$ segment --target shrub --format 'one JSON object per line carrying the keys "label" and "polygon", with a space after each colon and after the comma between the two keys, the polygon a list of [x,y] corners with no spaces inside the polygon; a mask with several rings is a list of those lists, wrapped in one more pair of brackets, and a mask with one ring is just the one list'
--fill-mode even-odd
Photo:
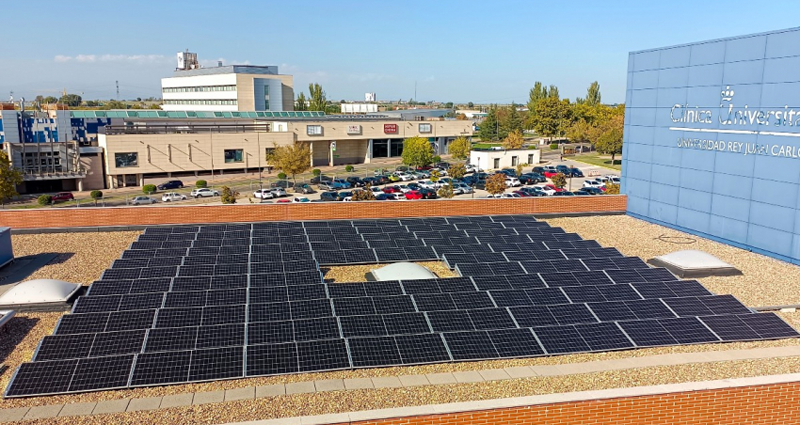
{"label": "shrub", "polygon": [[195,187],[198,188],[207,188],[207,181],[205,180],[197,180],[195,184]]}
{"label": "shrub", "polygon": [[553,150],[559,149],[557,148],[559,147],[558,143],[551,143],[550,145],[550,149]]}
{"label": "shrub", "polygon": [[454,193],[452,184],[448,184],[443,186],[437,191],[437,195],[442,198],[452,198],[454,197]]}
{"label": "shrub", "polygon": [[493,195],[496,195],[504,193],[507,187],[506,184],[506,175],[498,173],[488,177],[486,180],[485,187],[486,191]]}
{"label": "shrub", "polygon": [[288,177],[287,176],[285,173],[282,172],[277,175],[278,180],[279,179],[284,180]]}
{"label": "shrub", "polygon": [[42,206],[50,205],[52,202],[52,196],[50,195],[42,195],[37,198],[37,200],[38,204]]}
{"label": "shrub", "polygon": [[367,185],[364,189],[360,189],[353,192],[352,201],[374,201],[375,199],[374,193],[370,189],[370,185]]}
{"label": "shrub", "polygon": [[158,190],[157,189],[156,185],[150,184],[146,184],[148,185],[144,185],[142,189],[145,194],[151,194],[156,192]]}
{"label": "shrub", "polygon": [[606,183],[606,187],[605,194],[615,194],[615,195],[620,193],[620,185],[611,183]]}
{"label": "shrub", "polygon": [[438,163],[442,161],[442,160],[441,156],[437,156],[439,155],[433,157],[433,163]]}
{"label": "shrub", "polygon": [[567,182],[566,176],[562,173],[559,173],[551,177],[552,182],[555,187],[559,188],[563,188],[566,186]]}
{"label": "shrub", "polygon": [[103,192],[98,190],[94,190],[90,192],[90,197],[94,200],[95,206],[97,205],[97,201],[103,198]]}
{"label": "shrub", "polygon": [[345,171],[348,172],[352,172],[354,171],[354,167],[352,165],[348,165],[345,167]]}
{"label": "shrub", "polygon": [[236,203],[236,197],[240,194],[234,190],[227,186],[223,186],[221,189],[221,202],[224,204],[232,204]]}
{"label": "shrub", "polygon": [[321,170],[316,168],[312,170],[312,174],[315,176],[320,176],[321,174]]}

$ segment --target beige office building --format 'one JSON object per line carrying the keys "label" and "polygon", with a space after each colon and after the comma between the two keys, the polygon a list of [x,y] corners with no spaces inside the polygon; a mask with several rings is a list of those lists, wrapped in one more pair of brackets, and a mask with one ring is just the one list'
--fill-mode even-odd
{"label": "beige office building", "polygon": [[[382,118],[326,117],[299,118],[308,112],[283,112],[294,117],[286,120],[220,119],[197,119],[191,120],[169,119],[126,122],[122,125],[107,125],[104,134],[98,134],[98,145],[104,149],[105,168],[108,187],[140,186],[146,177],[172,177],[223,174],[227,172],[256,172],[267,167],[265,159],[267,151],[273,147],[297,143],[309,143],[312,151],[311,166],[327,166],[369,163],[376,158],[399,157],[402,152],[402,143],[405,138],[416,136],[428,138],[437,154],[446,154],[449,143],[458,136],[472,136],[472,122],[451,120],[406,121]],[[241,112],[236,115],[256,114]]]}

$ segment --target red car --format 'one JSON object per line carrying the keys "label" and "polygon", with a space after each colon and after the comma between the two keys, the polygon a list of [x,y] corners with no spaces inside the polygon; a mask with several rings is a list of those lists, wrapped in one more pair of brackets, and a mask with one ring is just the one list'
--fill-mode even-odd
{"label": "red car", "polygon": [[423,197],[422,193],[416,190],[412,190],[412,191],[407,192],[404,194],[407,200],[414,200],[423,199]]}
{"label": "red car", "polygon": [[69,192],[59,192],[52,196],[52,201],[55,202],[73,200],[74,196]]}
{"label": "red car", "polygon": [[544,176],[547,178],[551,178],[556,175],[560,173],[559,171],[552,170],[548,170],[544,172]]}
{"label": "red car", "polygon": [[551,184],[548,184],[544,185],[544,188],[552,190],[556,192],[562,192],[565,190],[562,188],[558,188]]}
{"label": "red car", "polygon": [[518,191],[514,191],[511,193],[517,194],[521,197],[531,197],[531,195],[529,193],[517,190]]}
{"label": "red car", "polygon": [[402,193],[402,191],[399,186],[395,186],[397,185],[393,186],[387,186],[383,188],[383,192],[387,194]]}

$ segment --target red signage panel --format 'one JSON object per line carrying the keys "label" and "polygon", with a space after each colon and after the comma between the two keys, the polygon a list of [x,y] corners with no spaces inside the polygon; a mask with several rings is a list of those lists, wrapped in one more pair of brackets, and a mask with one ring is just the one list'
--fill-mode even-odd
{"label": "red signage panel", "polygon": [[394,134],[398,133],[398,125],[396,124],[384,124],[384,133],[389,134]]}

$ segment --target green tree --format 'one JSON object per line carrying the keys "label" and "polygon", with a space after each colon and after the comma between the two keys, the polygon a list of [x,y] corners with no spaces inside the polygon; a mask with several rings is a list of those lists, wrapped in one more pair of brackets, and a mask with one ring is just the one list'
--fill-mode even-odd
{"label": "green tree", "polygon": [[548,97],[537,104],[534,111],[532,123],[534,128],[538,134],[548,137],[561,136],[565,133],[571,122],[571,109],[569,99],[560,100],[554,97]]}
{"label": "green tree", "polygon": [[488,177],[485,184],[486,191],[493,195],[497,195],[505,192],[506,188],[506,178],[505,174],[498,173]]}
{"label": "green tree", "polygon": [[471,144],[465,137],[461,136],[453,140],[449,145],[449,153],[455,158],[461,160],[466,160],[469,156],[471,149]]}
{"label": "green tree", "polygon": [[301,92],[297,97],[294,107],[295,112],[296,111],[304,111],[308,110],[307,100],[303,92]]}
{"label": "green tree", "polygon": [[118,109],[128,109],[127,104],[123,102],[115,100],[109,100],[111,101],[107,102],[103,105],[103,109],[107,110]]}
{"label": "green tree", "polygon": [[314,111],[326,111],[327,102],[326,95],[321,86],[317,83],[310,83],[309,86],[309,110]]}
{"label": "green tree", "polygon": [[448,175],[455,179],[459,179],[463,178],[466,173],[466,167],[464,163],[459,162],[459,163],[452,164],[448,170]]}
{"label": "green tree", "polygon": [[103,192],[99,190],[94,190],[90,192],[90,196],[93,200],[96,207],[98,202],[98,201],[103,198]]}
{"label": "green tree", "polygon": [[468,102],[467,107],[470,109],[474,108],[474,103],[472,102]]}
{"label": "green tree", "polygon": [[354,191],[353,190],[352,201],[375,201],[375,195],[371,190],[371,186],[367,185],[363,189],[359,189]]}
{"label": "green tree", "polygon": [[447,198],[445,199],[453,198],[455,194],[454,195],[454,190],[452,180],[449,183],[439,188],[438,192],[437,190],[437,195],[441,198]]}
{"label": "green tree", "polygon": [[43,103],[48,104],[53,104],[58,102],[58,98],[52,96],[48,96],[43,99]]}
{"label": "green tree", "polygon": [[57,101],[60,103],[65,104],[71,107],[75,107],[80,105],[82,101],[82,100],[81,96],[74,94],[65,94]]}
{"label": "green tree", "polygon": [[503,138],[509,134],[517,131],[521,132],[524,127],[523,119],[521,115],[517,110],[517,106],[513,101],[510,106],[506,108],[505,112],[500,123],[500,132],[502,136],[499,133],[498,137]]}
{"label": "green tree", "polygon": [[598,82],[594,81],[587,90],[587,96],[584,102],[590,106],[595,106],[601,104],[601,99],[600,86]]}
{"label": "green tree", "polygon": [[426,138],[418,137],[412,137],[404,140],[402,156],[403,164],[414,167],[419,167],[427,165],[433,161],[434,153],[433,148],[430,143]]}
{"label": "green tree", "polygon": [[597,127],[593,126],[584,120],[579,121],[574,123],[567,128],[565,135],[572,143],[593,143],[596,139]]}
{"label": "green tree", "polygon": [[17,185],[21,184],[23,180],[22,173],[20,170],[12,166],[9,157],[5,151],[0,151],[0,202],[4,206],[8,200],[18,195],[16,188]]}
{"label": "green tree", "polygon": [[523,170],[525,166],[526,167],[530,165],[526,163],[518,163],[516,167],[516,173],[517,177],[519,177],[523,174]]}
{"label": "green tree", "polygon": [[146,184],[148,185],[144,185],[142,188],[143,193],[150,195],[150,194],[158,192],[157,191],[157,186],[153,184]]}
{"label": "green tree", "polygon": [[227,186],[223,186],[221,189],[221,202],[224,204],[235,204],[237,197],[239,193],[233,189]]}
{"label": "green tree", "polygon": [[293,185],[296,185],[296,175],[304,172],[311,168],[311,153],[310,146],[305,143],[296,143],[291,145],[281,146],[274,145],[268,154],[266,159],[268,164],[281,171],[286,174],[291,175],[293,181]]}
{"label": "green tree", "polygon": [[562,188],[566,186],[567,182],[566,176],[562,173],[559,173],[552,176],[551,180],[554,186],[558,188]]}
{"label": "green tree", "polygon": [[499,126],[497,113],[498,113],[496,105],[490,105],[489,109],[486,116],[479,126],[478,136],[480,137],[481,141],[486,142],[497,140],[499,136],[498,137]]}
{"label": "green tree", "polygon": [[160,105],[156,103],[152,103],[154,104],[150,104],[147,109],[155,110],[159,110],[162,109]]}
{"label": "green tree", "polygon": [[502,146],[505,149],[510,150],[517,149],[521,149],[524,142],[522,134],[518,129],[516,131],[509,133],[507,137],[503,139]]}
{"label": "green tree", "polygon": [[198,188],[208,188],[207,181],[202,179],[201,180],[197,180],[195,183],[195,187]]}
{"label": "green tree", "polygon": [[437,170],[431,170],[430,175],[430,181],[434,183],[435,183],[439,181],[441,177],[440,172]]}
{"label": "green tree", "polygon": [[612,165],[614,164],[615,156],[622,153],[623,139],[623,128],[624,116],[620,115],[616,115],[605,123],[598,129],[599,133],[595,142],[595,147],[598,152],[605,154],[611,155]]}
{"label": "green tree", "polygon": [[540,101],[547,97],[547,89],[543,86],[541,82],[538,81],[534,83],[534,87],[530,89],[529,94],[529,100],[527,104],[529,111],[533,111],[538,103]]}
{"label": "green tree", "polygon": [[547,97],[549,98],[560,99],[558,87],[554,85],[550,85],[548,90],[547,93]]}
{"label": "green tree", "polygon": [[610,182],[605,184],[606,189],[604,193],[608,195],[616,195],[620,193],[620,185],[612,183],[611,184]]}
{"label": "green tree", "polygon": [[447,109],[452,109],[454,106],[453,102],[448,102],[446,103],[445,103],[444,107]]}

